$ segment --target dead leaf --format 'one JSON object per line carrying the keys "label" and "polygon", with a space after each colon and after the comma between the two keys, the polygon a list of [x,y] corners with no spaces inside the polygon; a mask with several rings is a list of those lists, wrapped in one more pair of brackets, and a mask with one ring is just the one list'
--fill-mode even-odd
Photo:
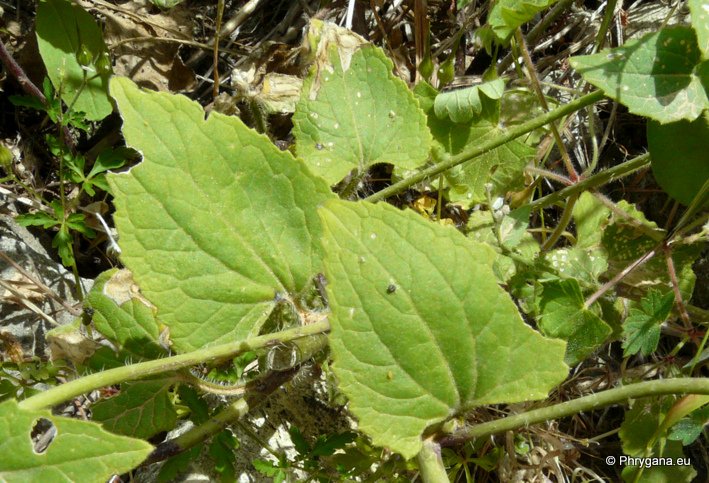
{"label": "dead leaf", "polygon": [[96,10],[100,5],[100,13],[105,16],[105,40],[111,51],[115,62],[114,71],[116,75],[129,77],[138,84],[149,89],[174,92],[188,90],[194,85],[195,79],[194,74],[182,61],[177,54],[180,44],[174,41],[166,41],[161,39],[190,40],[194,18],[187,6],[179,5],[169,10],[154,12],[149,2],[134,0],[117,6],[98,0],[77,0],[86,9]]}

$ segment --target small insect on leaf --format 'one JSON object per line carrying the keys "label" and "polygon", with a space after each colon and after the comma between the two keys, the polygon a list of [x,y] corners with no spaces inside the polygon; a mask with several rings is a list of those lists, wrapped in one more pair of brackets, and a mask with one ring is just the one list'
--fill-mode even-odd
{"label": "small insect on leaf", "polygon": [[388,294],[392,294],[396,292],[397,288],[396,285],[392,284],[391,284],[387,287],[386,291]]}

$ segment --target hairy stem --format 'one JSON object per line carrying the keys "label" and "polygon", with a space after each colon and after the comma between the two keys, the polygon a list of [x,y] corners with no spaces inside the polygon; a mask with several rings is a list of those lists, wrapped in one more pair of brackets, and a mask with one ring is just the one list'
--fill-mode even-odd
{"label": "hairy stem", "polygon": [[[515,32],[515,39],[519,47],[522,58],[525,65],[530,82],[537,97],[545,112],[549,112],[549,107],[543,92],[536,73],[536,69],[530,55],[520,28],[517,28]],[[555,123],[553,120],[550,124],[550,128],[554,138],[555,142],[560,153],[570,179],[575,182],[579,177],[575,169]]]}
{"label": "hairy stem", "polygon": [[234,401],[212,416],[204,423],[196,426],[174,439],[166,441],[158,445],[143,464],[149,464],[164,460],[183,452],[217,434],[231,424],[245,416],[250,410],[297,373],[298,368],[293,368],[287,371],[274,371],[265,377],[247,384],[245,388],[245,397]]}
{"label": "hairy stem", "polygon": [[303,357],[293,366],[287,369],[278,371],[272,371],[265,376],[252,381],[243,386],[244,397],[231,403],[204,423],[189,430],[176,438],[160,444],[149,457],[146,463],[156,462],[187,450],[218,433],[229,425],[240,419],[283,384],[296,375],[305,361],[309,360],[327,347],[328,339],[324,334],[317,334],[310,337],[294,341]]}
{"label": "hairy stem", "polygon": [[573,195],[568,198],[561,217],[556,227],[550,236],[541,247],[542,252],[550,250],[556,243],[562,235],[571,221],[574,207],[578,199],[579,195]]}
{"label": "hairy stem", "polygon": [[81,394],[103,387],[120,383],[125,381],[138,379],[180,369],[219,358],[232,357],[240,353],[251,351],[309,336],[317,335],[329,331],[329,323],[326,319],[309,325],[239,341],[201,349],[185,354],[120,367],[82,377],[33,396],[19,403],[21,408],[28,410],[37,410],[55,405],[71,399]]}
{"label": "hairy stem", "polygon": [[439,441],[442,446],[455,446],[471,439],[483,437],[502,432],[512,430],[546,421],[574,415],[584,411],[594,410],[624,402],[631,399],[672,394],[698,394],[709,395],[709,378],[675,378],[671,379],[647,381],[616,388],[547,407],[529,411],[501,419],[472,426],[442,437]]}
{"label": "hairy stem", "polygon": [[422,448],[417,456],[417,460],[422,479],[424,483],[448,483],[449,481],[441,455],[441,449],[438,443],[430,439],[426,439],[423,443]]}
{"label": "hairy stem", "polygon": [[487,142],[473,146],[454,156],[446,155],[444,160],[386,188],[366,198],[365,201],[376,202],[404,191],[415,184],[444,172],[456,166],[471,160],[514,139],[587,106],[601,100],[604,96],[603,91],[597,90],[547,113],[510,129],[500,136]]}
{"label": "hairy stem", "polygon": [[650,159],[649,153],[646,153],[616,166],[599,172],[572,185],[529,203],[529,206],[533,209],[541,209],[552,205],[569,197],[605,184],[630,174],[644,168],[649,165]]}

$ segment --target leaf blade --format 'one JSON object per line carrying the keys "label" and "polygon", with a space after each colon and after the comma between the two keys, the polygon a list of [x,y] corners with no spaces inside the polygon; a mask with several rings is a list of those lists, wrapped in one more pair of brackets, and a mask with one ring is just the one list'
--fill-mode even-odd
{"label": "leaf blade", "polygon": [[431,137],[426,127],[426,120],[413,96],[404,83],[391,73],[393,65],[381,50],[371,45],[360,47],[352,56],[348,67],[344,67],[336,49],[329,50],[333,69],[313,69],[304,83],[302,94],[293,119],[297,154],[304,159],[310,168],[330,184],[339,183],[353,168],[363,172],[367,167],[384,162],[410,169],[415,168],[427,160]]}
{"label": "leaf blade", "polygon": [[[122,474],[132,469],[142,462],[152,450],[152,446],[144,441],[111,434],[102,429],[98,424],[89,422],[54,416],[48,410],[28,411],[20,408],[15,400],[9,400],[0,404],[0,446],[5,447],[4,455],[0,462],[0,479],[9,482],[44,481],[105,481],[114,474]],[[44,453],[38,454],[34,452],[30,435],[34,422],[40,418],[50,420],[57,430],[56,436]]]}
{"label": "leaf blade", "polygon": [[124,120],[123,132],[128,143],[143,152],[144,162],[128,172],[108,177],[117,208],[115,220],[121,238],[122,260],[131,271],[146,297],[157,307],[163,322],[169,326],[175,350],[186,351],[211,343],[245,337],[256,331],[274,307],[275,294],[298,292],[320,269],[320,222],[314,209],[322,202],[333,196],[326,184],[315,177],[288,153],[279,151],[265,136],[256,134],[237,119],[213,113],[206,121],[200,105],[182,96],[142,91],[127,79],[113,78],[111,88]]}
{"label": "leaf blade", "polygon": [[[414,456],[421,446],[420,434],[427,426],[443,420],[460,409],[497,402],[544,397],[551,386],[566,377],[566,366],[562,363],[564,344],[560,341],[546,340],[523,323],[512,302],[494,281],[492,266],[495,256],[491,249],[467,239],[452,228],[427,223],[411,212],[401,212],[388,205],[357,204],[332,201],[319,210],[325,226],[326,274],[329,280],[328,293],[333,314],[330,341],[341,389],[349,397],[352,410],[360,421],[360,428],[373,436],[375,444],[387,446],[407,457]],[[533,345],[546,347],[540,370],[519,374],[516,362]]]}

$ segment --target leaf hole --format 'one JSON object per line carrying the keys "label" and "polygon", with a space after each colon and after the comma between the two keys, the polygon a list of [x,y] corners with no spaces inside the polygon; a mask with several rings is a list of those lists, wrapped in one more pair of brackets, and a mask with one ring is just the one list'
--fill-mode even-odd
{"label": "leaf hole", "polygon": [[33,451],[37,454],[44,454],[47,450],[57,435],[57,430],[55,425],[49,420],[45,418],[39,418],[33,423],[30,435],[33,447]]}

